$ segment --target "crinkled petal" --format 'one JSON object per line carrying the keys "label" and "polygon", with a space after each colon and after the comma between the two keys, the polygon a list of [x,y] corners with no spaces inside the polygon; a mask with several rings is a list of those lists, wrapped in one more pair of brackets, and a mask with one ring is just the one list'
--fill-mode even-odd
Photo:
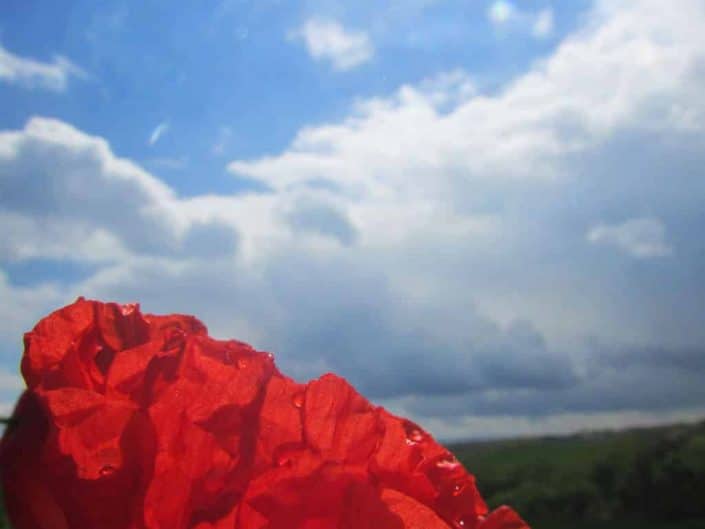
{"label": "crinkled petal", "polygon": [[475,480],[450,453],[418,425],[372,405],[342,378],[329,374],[302,385],[280,374],[271,355],[234,340],[222,341],[210,338],[204,325],[190,315],[144,316],[137,306],[79,300],[41,320],[26,336],[22,370],[28,387],[0,444],[0,462],[8,512],[16,529],[528,529],[527,524],[506,506],[489,513],[475,485]]}
{"label": "crinkled petal", "polygon": [[524,520],[520,518],[518,514],[510,508],[506,506],[502,506],[491,513],[484,519],[480,525],[480,529],[529,529],[528,525]]}

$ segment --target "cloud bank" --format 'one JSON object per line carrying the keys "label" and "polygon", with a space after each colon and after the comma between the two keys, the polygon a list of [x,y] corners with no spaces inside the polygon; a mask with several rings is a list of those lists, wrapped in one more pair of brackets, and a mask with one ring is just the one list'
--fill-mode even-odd
{"label": "cloud bank", "polygon": [[0,233],[0,259],[6,264],[46,259],[59,265],[75,259],[95,267],[76,281],[18,285],[7,272],[0,279],[3,297],[21,309],[0,319],[0,337],[14,341],[48,306],[66,302],[80,294],[121,301],[140,300],[147,311],[185,311],[201,316],[216,335],[238,337],[275,352],[282,368],[301,379],[335,369],[368,395],[418,418],[443,437],[498,435],[519,425],[523,431],[563,430],[576,425],[601,425],[692,416],[705,408],[703,388],[705,243],[698,231],[703,226],[705,117],[705,5],[687,0],[665,11],[659,1],[637,2],[598,2],[583,26],[529,70],[492,94],[477,92],[470,73],[457,70],[401,87],[392,94],[358,101],[345,120],[301,128],[288,147],[270,156],[231,161],[232,177],[258,180],[265,192],[183,197],[138,165],[115,155],[106,141],[55,120],[34,118],[22,129],[0,133],[0,215],[7,229]]}

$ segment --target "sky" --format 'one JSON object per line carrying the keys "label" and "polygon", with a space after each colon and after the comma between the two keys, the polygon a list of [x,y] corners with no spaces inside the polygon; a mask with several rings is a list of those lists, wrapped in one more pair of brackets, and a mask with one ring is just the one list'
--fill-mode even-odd
{"label": "sky", "polygon": [[87,1],[5,0],[0,6],[0,410],[8,414],[23,385],[18,373],[23,334],[45,315],[80,296],[140,304],[144,312],[195,314],[219,338],[236,338],[273,353],[281,370],[303,382],[331,370],[346,377],[368,398],[417,421],[443,440],[528,435],[695,419],[705,416],[705,71],[705,0],[534,0],[290,0]]}

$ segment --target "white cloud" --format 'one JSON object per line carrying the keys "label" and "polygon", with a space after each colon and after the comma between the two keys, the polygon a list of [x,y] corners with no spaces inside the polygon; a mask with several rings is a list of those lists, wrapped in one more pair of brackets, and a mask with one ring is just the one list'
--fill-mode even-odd
{"label": "white cloud", "polygon": [[82,79],[87,77],[86,72],[66,58],[61,56],[56,56],[50,64],[14,54],[0,45],[0,81],[16,84],[32,88],[36,87],[58,92],[66,91],[70,77]]}
{"label": "white cloud", "polygon": [[[440,112],[438,94],[415,85],[403,85],[392,97],[372,99],[358,103],[354,113],[344,122],[301,129],[289,148],[279,156],[230,163],[231,171],[251,177],[281,190],[324,178],[352,195],[363,192],[373,196],[413,195],[426,198],[454,195],[458,187],[481,181],[498,185],[505,181],[518,180],[546,181],[560,177],[564,158],[590,149],[622,127],[637,126],[652,128],[674,126],[671,108],[680,103],[695,113],[703,108],[702,98],[691,91],[695,83],[701,82],[697,68],[705,40],[693,26],[697,16],[684,16],[685,10],[673,10],[670,15],[657,15],[651,1],[613,13],[594,12],[591,27],[564,41],[551,56],[509,84],[495,96],[476,95],[470,90],[462,93],[449,112]],[[664,29],[680,23],[681,31],[665,40],[660,39]]]}
{"label": "white cloud", "polygon": [[310,55],[316,60],[322,60],[329,61],[335,70],[346,71],[353,69],[371,60],[374,54],[374,47],[368,35],[364,31],[348,30],[335,20],[312,18],[305,22],[299,30],[291,33],[289,37],[303,40]]}
{"label": "white cloud", "polygon": [[152,146],[156,144],[162,136],[168,132],[170,126],[168,122],[164,121],[156,126],[151,133],[148,140],[148,145]]}
{"label": "white cloud", "polygon": [[[697,169],[705,163],[703,130],[692,126],[704,113],[705,10],[701,2],[685,0],[665,12],[657,0],[598,4],[584,25],[546,58],[493,94],[478,93],[467,73],[456,71],[402,87],[389,96],[359,101],[345,120],[302,128],[284,151],[261,159],[232,161],[231,172],[264,182],[269,192],[183,198],[147,171],[114,155],[105,141],[53,120],[33,120],[23,130],[0,133],[0,212],[8,229],[0,232],[0,249],[4,262],[37,258],[91,260],[97,270],[75,282],[26,287],[13,285],[9,271],[0,298],[29,307],[8,323],[19,337],[47,301],[54,306],[79,294],[142,303],[147,311],[191,312],[203,318],[217,336],[242,338],[274,352],[285,371],[301,379],[331,368],[350,378],[372,397],[385,396],[445,436],[483,435],[473,428],[511,429],[509,416],[532,416],[519,424],[522,430],[566,431],[585,418],[594,426],[620,420],[654,420],[703,406],[702,363],[694,364],[688,351],[702,351],[705,335],[700,319],[705,293],[693,271],[703,268],[703,244],[692,226],[702,218],[703,186]],[[661,261],[662,268],[636,267],[625,281],[624,260],[614,252],[599,255],[584,240],[596,219],[642,219],[645,209],[666,226],[679,258]],[[655,246],[654,228],[632,238]],[[231,234],[238,233],[237,247],[219,251]],[[680,363],[654,362],[655,352]],[[599,353],[589,347],[596,339],[607,345]],[[630,368],[614,367],[616,357]]]}
{"label": "white cloud", "polygon": [[[61,121],[43,118],[31,118],[22,130],[0,132],[0,217],[8,228],[0,233],[0,259],[18,260],[32,258],[70,259],[93,262],[107,262],[123,259],[128,255],[190,255],[196,243],[193,237],[196,232],[206,238],[216,235],[221,238],[217,246],[226,251],[232,251],[236,235],[234,228],[221,226],[221,222],[206,212],[184,213],[179,199],[171,188],[133,162],[115,156],[104,139],[88,135]],[[209,235],[202,233],[205,226],[213,228]]]}
{"label": "white cloud", "polygon": [[548,8],[543,10],[536,14],[532,29],[532,34],[538,38],[543,38],[548,36],[553,32],[554,26],[554,17],[552,9]]}
{"label": "white cloud", "polygon": [[512,3],[505,0],[497,0],[489,6],[487,13],[487,18],[497,29],[508,30],[514,30],[527,33],[536,38],[546,38],[552,34],[554,27],[554,15],[552,9],[546,8],[536,12],[523,10],[518,8]]}
{"label": "white cloud", "polygon": [[497,0],[491,4],[487,11],[487,15],[490,21],[495,24],[503,24],[509,21],[512,17],[516,16],[516,9],[513,4],[505,0]]}
{"label": "white cloud", "polygon": [[[699,131],[673,116],[673,107],[688,108],[691,117],[703,115],[705,76],[699,66],[705,58],[705,37],[697,28],[705,19],[704,7],[695,1],[664,14],[657,1],[613,5],[606,2],[598,5],[581,29],[561,43],[552,54],[493,95],[451,88],[444,80],[403,86],[391,96],[360,101],[346,120],[301,129],[287,149],[277,155],[230,163],[231,172],[261,181],[282,197],[327,190],[356,233],[356,243],[347,254],[384,268],[397,296],[422,306],[446,304],[463,313],[465,293],[470,291],[476,310],[504,323],[520,318],[530,319],[554,347],[569,349],[586,336],[599,335],[621,343],[642,340],[655,343],[705,340],[696,323],[673,322],[667,311],[653,305],[630,310],[647,288],[636,277],[625,287],[617,261],[598,262],[575,243],[585,238],[585,227],[607,208],[636,211],[650,203],[658,216],[678,218],[681,225],[695,222],[699,188],[686,165],[677,187],[662,160],[679,160],[682,147],[699,161],[697,145],[704,143]],[[447,323],[454,319],[433,317],[425,333],[457,336],[458,344],[468,339]],[[623,303],[604,303],[613,288],[630,289]],[[696,294],[669,301],[700,311]],[[261,244],[252,243],[252,248],[271,248],[271,238],[262,234]],[[668,251],[652,240],[641,252]],[[670,278],[674,286],[688,283],[687,275]],[[649,142],[649,160],[661,160],[653,165],[646,161],[643,143]],[[243,228],[244,240],[254,232]]]}
{"label": "white cloud", "polygon": [[637,258],[648,258],[663,257],[671,255],[673,251],[666,241],[664,224],[658,219],[648,218],[638,218],[628,220],[619,224],[600,224],[590,229],[587,235],[588,241],[595,244],[600,244],[613,246]]}
{"label": "white cloud", "polygon": [[472,79],[467,73],[460,69],[442,73],[434,77],[425,79],[420,82],[418,86],[419,92],[436,106],[441,109],[446,108],[452,108],[473,96],[477,95],[477,90],[475,84]]}

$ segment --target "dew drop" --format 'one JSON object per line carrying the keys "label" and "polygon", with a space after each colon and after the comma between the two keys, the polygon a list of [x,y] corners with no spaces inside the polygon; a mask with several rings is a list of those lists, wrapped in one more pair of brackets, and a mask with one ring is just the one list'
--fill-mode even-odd
{"label": "dew drop", "polygon": [[113,474],[116,470],[114,466],[110,465],[106,465],[101,468],[99,472],[100,476],[104,477]]}
{"label": "dew drop", "polygon": [[246,359],[244,358],[239,358],[236,363],[237,368],[240,369],[244,369],[246,368],[248,364]]}
{"label": "dew drop", "polygon": [[139,304],[135,303],[127,303],[129,304],[125,304],[121,305],[121,312],[123,316],[128,316],[135,312],[139,308]]}
{"label": "dew drop", "polygon": [[436,462],[436,466],[440,469],[447,470],[454,470],[456,469],[461,465],[455,457],[451,455],[448,455],[443,457]]}
{"label": "dew drop", "polygon": [[419,426],[414,423],[410,421],[404,421],[404,424],[403,424],[406,436],[406,444],[410,446],[423,442],[428,436]]}
{"label": "dew drop", "polygon": [[291,457],[285,454],[278,456],[276,460],[276,465],[280,467],[288,466],[292,466],[292,461]]}
{"label": "dew drop", "polygon": [[407,439],[413,443],[418,443],[424,440],[425,435],[421,430],[417,429],[413,429],[407,434]]}
{"label": "dew drop", "polygon": [[302,448],[299,443],[287,443],[278,447],[273,454],[272,460],[274,465],[278,467],[292,467],[298,458]]}
{"label": "dew drop", "polygon": [[295,407],[298,408],[302,408],[302,407],[304,403],[304,396],[303,392],[299,392],[295,394],[294,394],[292,398],[292,402]]}
{"label": "dew drop", "polygon": [[454,526],[459,529],[466,528],[464,527],[469,527],[472,525],[469,523],[469,519],[466,515],[462,515],[457,518],[456,518],[454,522]]}
{"label": "dew drop", "polygon": [[275,361],[274,360],[274,356],[271,352],[267,352],[265,355],[266,359],[271,362]]}
{"label": "dew drop", "polygon": [[465,483],[457,483],[453,486],[453,490],[452,492],[453,496],[459,496],[464,492],[467,487]]}

